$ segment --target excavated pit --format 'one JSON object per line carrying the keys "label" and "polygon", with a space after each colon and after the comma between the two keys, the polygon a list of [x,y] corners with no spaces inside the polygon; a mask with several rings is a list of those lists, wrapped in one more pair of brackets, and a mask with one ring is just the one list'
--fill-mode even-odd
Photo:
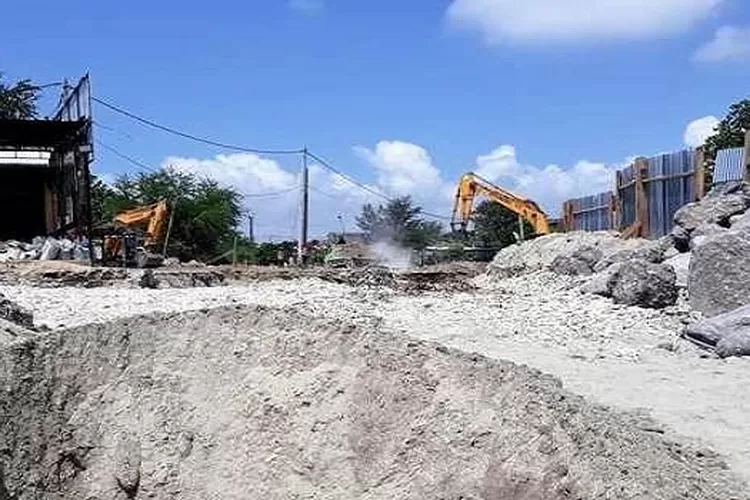
{"label": "excavated pit", "polygon": [[593,405],[565,391],[557,380],[530,369],[469,354],[387,332],[307,317],[290,310],[239,307],[170,315],[154,315],[54,332],[0,347],[0,499],[200,499],[291,498],[580,499],[629,498],[744,499],[746,491],[714,453],[679,442],[650,421]]}

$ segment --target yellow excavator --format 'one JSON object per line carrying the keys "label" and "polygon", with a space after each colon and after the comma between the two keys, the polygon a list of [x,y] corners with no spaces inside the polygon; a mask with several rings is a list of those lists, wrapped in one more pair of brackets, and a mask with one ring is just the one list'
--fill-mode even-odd
{"label": "yellow excavator", "polygon": [[[163,255],[157,252],[157,246],[162,240],[168,217],[168,205],[165,200],[160,202],[123,211],[116,214],[113,221],[117,233],[108,235],[104,239],[104,245],[103,258],[105,262],[114,263],[120,263],[127,267],[151,268],[160,266],[164,259]],[[145,226],[145,233],[141,239],[137,231]]]}
{"label": "yellow excavator", "polygon": [[549,218],[536,202],[520,196],[493,184],[476,174],[469,172],[461,177],[457,190],[453,212],[451,227],[455,231],[466,231],[471,220],[476,199],[481,196],[485,197],[490,201],[498,203],[519,216],[520,228],[519,239],[524,240],[522,219],[526,221],[534,228],[536,235],[545,235],[551,232]]}

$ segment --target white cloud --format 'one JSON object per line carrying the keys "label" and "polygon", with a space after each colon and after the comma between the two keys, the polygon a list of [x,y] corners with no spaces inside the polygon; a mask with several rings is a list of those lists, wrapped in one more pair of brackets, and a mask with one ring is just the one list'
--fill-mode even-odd
{"label": "white cloud", "polygon": [[325,3],[321,0],[289,0],[288,5],[291,10],[309,15],[318,14],[325,10]]}
{"label": "white cloud", "polygon": [[355,153],[369,163],[376,170],[378,183],[387,192],[397,195],[413,195],[425,192],[430,192],[442,185],[443,181],[440,173],[426,149],[417,145],[400,141],[380,141],[374,151],[364,147],[355,147]]}
{"label": "white cloud", "polygon": [[712,39],[698,49],[694,55],[694,60],[698,62],[728,62],[746,61],[750,60],[750,27],[739,27],[725,26],[718,29]]}
{"label": "white cloud", "polygon": [[612,190],[614,182],[614,171],[621,166],[609,167],[602,163],[580,161],[571,168],[563,168],[557,165],[550,165],[543,167],[522,164],[518,160],[514,146],[502,145],[488,154],[479,156],[476,161],[476,173],[489,181],[515,193],[532,199],[538,203],[551,215],[558,215],[563,202],[570,199]]}
{"label": "white cloud", "polygon": [[[256,237],[260,239],[297,238],[300,205],[298,164],[296,160],[285,167],[277,161],[252,154],[229,154],[207,159],[188,158],[173,156],[165,159],[163,165],[210,178],[251,196],[245,197],[245,207],[255,213]],[[487,154],[478,156],[474,170],[488,180],[504,188],[535,200],[551,215],[557,215],[564,200],[612,189],[615,168],[600,163],[581,161],[569,169],[554,165],[538,167],[520,163],[513,146],[502,145]],[[446,179],[425,147],[402,141],[382,141],[373,148],[355,147],[354,152],[373,169],[374,182],[366,185],[369,189],[390,196],[411,195],[427,212],[450,216],[456,186],[454,178]],[[331,231],[340,231],[340,224],[337,215],[342,214],[347,231],[356,230],[355,219],[364,203],[383,203],[383,199],[356,186],[342,177],[312,162],[310,168],[311,237],[321,237]]]}
{"label": "white cloud", "polygon": [[[218,155],[214,158],[202,159],[171,156],[162,161],[162,166],[212,179],[245,195],[244,208],[252,212],[255,218],[255,236],[260,240],[272,239],[277,240],[297,238],[299,228],[300,184],[298,167],[284,168],[279,162],[252,154],[240,154]],[[373,198],[336,174],[332,174],[313,163],[310,167],[310,184],[312,188],[310,195],[311,214],[310,227],[310,238],[325,236],[328,231],[340,230],[337,213],[356,215],[362,204]],[[349,230],[353,229],[353,219],[350,215],[345,221]]]}
{"label": "white cloud", "polygon": [[707,138],[715,134],[715,131],[720,121],[716,116],[706,116],[693,121],[687,125],[684,135],[684,144],[694,148],[703,146]]}
{"label": "white cloud", "polygon": [[708,16],[723,0],[453,0],[448,9],[447,16],[451,25],[480,32],[488,44],[499,44],[504,42],[531,43],[555,41],[567,41],[653,38],[681,32]]}

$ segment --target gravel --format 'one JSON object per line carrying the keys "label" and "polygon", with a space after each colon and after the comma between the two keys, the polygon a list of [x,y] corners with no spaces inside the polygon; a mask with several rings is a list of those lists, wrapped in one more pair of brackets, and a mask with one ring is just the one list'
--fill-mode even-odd
{"label": "gravel", "polygon": [[698,440],[725,454],[735,471],[750,479],[750,403],[746,395],[750,383],[750,362],[746,359],[716,360],[676,336],[691,318],[684,296],[676,306],[659,311],[617,305],[608,299],[581,293],[579,278],[556,276],[545,271],[499,281],[483,277],[476,280],[482,289],[475,293],[429,293],[409,297],[383,288],[354,288],[313,279],[259,282],[248,285],[172,290],[104,289],[44,289],[21,286],[0,286],[0,293],[34,311],[35,323],[55,329],[156,312],[174,312],[215,308],[225,305],[256,304],[274,307],[291,307],[305,314],[361,324],[381,324],[388,329],[464,350],[528,365],[561,378],[568,389],[604,404],[628,410],[644,410],[679,433]]}

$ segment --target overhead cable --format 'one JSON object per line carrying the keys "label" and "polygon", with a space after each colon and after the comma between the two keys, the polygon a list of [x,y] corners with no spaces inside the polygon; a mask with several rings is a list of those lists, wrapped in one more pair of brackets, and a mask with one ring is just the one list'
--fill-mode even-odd
{"label": "overhead cable", "polygon": [[99,140],[95,140],[96,144],[109,151],[118,157],[142,169],[152,172],[156,172],[158,170],[148,165],[121,152],[115,148],[106,144]]}
{"label": "overhead cable", "polygon": [[166,126],[140,116],[134,113],[96,97],[92,95],[91,99],[95,102],[115,112],[125,116],[152,128],[193,141],[225,149],[256,154],[279,155],[283,155],[300,154],[304,153],[304,149],[292,150],[259,149],[236,145],[218,142],[208,138],[198,136]]}
{"label": "overhead cable", "polygon": [[[390,202],[394,201],[392,198],[373,188],[365,184],[358,181],[352,177],[342,172],[334,167],[326,160],[308,150],[304,152],[313,160],[328,170],[338,175],[347,181],[363,190]],[[451,218],[446,216],[441,215],[425,211],[421,211],[421,214],[432,218],[444,220],[451,220]]]}

